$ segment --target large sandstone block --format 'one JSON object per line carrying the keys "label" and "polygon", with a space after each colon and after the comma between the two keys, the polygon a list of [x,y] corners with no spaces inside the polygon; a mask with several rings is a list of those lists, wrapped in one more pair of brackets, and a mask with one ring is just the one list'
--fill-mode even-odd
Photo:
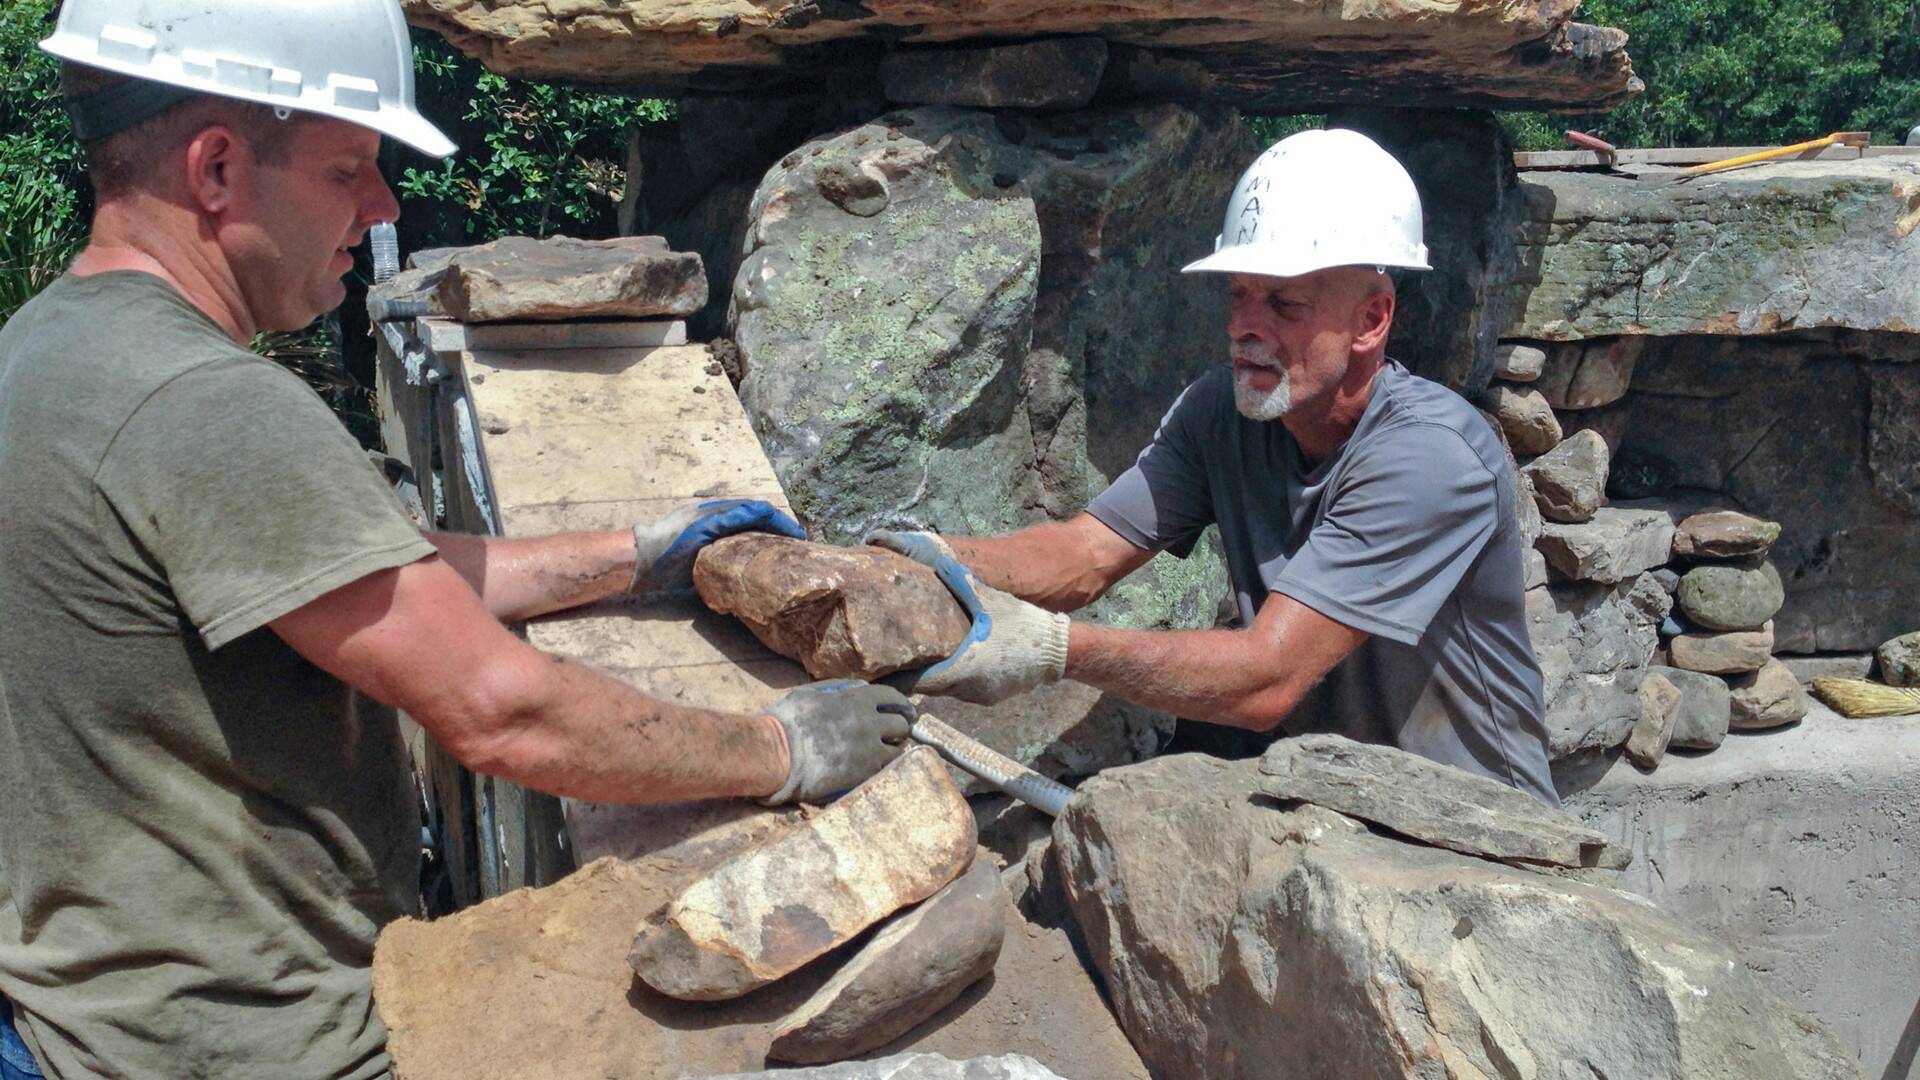
{"label": "large sandstone block", "polygon": [[[507,1080],[525,1077],[643,1079],[755,1072],[766,1067],[769,1046],[784,1018],[815,994],[833,973],[831,963],[817,963],[739,1000],[689,1003],[660,995],[636,980],[625,956],[635,929],[713,864],[650,856],[639,860],[601,858],[551,885],[515,891],[437,920],[401,919],[383,930],[374,958],[375,995],[397,1075],[405,1080]],[[1031,924],[1010,910],[995,973],[887,1047],[933,1058],[970,1059],[982,1054],[1025,1055],[1060,1076],[1146,1080],[1147,1075],[1063,929]]]}
{"label": "large sandstone block", "polygon": [[405,0],[409,21],[435,30],[495,71],[526,77],[596,82],[652,92],[754,90],[872,82],[886,44],[981,44],[1075,35],[1101,35],[1116,48],[1117,82],[1125,91],[1167,98],[1219,100],[1267,111],[1295,111],[1305,102],[1365,102],[1604,110],[1639,92],[1621,31],[1573,23],[1573,5],[1506,0],[1483,3],[1384,0],[1359,8],[1297,4],[1244,4],[1227,0],[1089,5],[1010,3],[929,4],[912,0],[871,0],[855,5],[597,0],[589,9],[551,3],[474,3],[470,0]]}
{"label": "large sandstone block", "polygon": [[1616,585],[1664,564],[1668,560],[1675,528],[1668,517],[1660,512],[1607,507],[1596,510],[1589,520],[1575,524],[1548,521],[1535,545],[1544,553],[1550,565],[1562,578]]}
{"label": "large sandstone block", "polygon": [[1002,948],[1009,900],[992,857],[978,857],[967,872],[920,905],[886,923],[829,981],[779,1025],[768,1054],[772,1059],[803,1064],[844,1060],[886,1045],[959,997],[968,987],[991,972]]}
{"label": "large sandstone block", "polygon": [[770,649],[801,663],[814,679],[849,678],[868,680],[942,660],[957,650],[971,625],[964,611],[932,570],[896,553],[872,546],[839,547],[762,533],[749,533],[717,540],[702,550],[694,563],[694,581],[703,601],[710,609],[737,617]]}
{"label": "large sandstone block", "polygon": [[898,909],[929,897],[961,874],[972,860],[977,835],[974,817],[934,750],[916,748],[822,811],[754,849],[730,859],[684,890],[634,941],[629,960],[640,979],[663,994],[688,1001],[734,998],[782,977],[849,940]]}
{"label": "large sandstone block", "polygon": [[1391,747],[1359,743],[1338,735],[1308,735],[1277,740],[1261,759],[1257,790],[1274,798],[1309,802],[1440,847],[1497,860],[1578,868],[1598,866],[1616,870],[1626,864],[1627,851],[1572,818],[1507,785]]}
{"label": "large sandstone block", "polygon": [[1673,1077],[1772,1080],[1859,1077],[1860,1066],[1824,1032],[1766,991],[1727,947],[1625,892],[1378,835],[1320,807],[1281,810],[1252,795],[1257,767],[1185,754],[1108,772],[1087,782],[1054,829],[1069,902],[1124,1025],[1157,1077],[1309,1077]]}
{"label": "large sandstone block", "polygon": [[696,313],[707,301],[707,284],[699,255],[670,251],[663,238],[643,236],[591,241],[562,237],[543,239],[510,237],[454,253],[434,294],[440,310],[460,322],[477,323],[511,320],[556,320],[586,318],[684,317]]}
{"label": "large sandstone block", "polygon": [[1913,207],[1920,194],[1920,175],[1906,158],[1769,164],[1676,183],[1656,174],[1636,179],[1590,173],[1538,171],[1521,174],[1528,214],[1517,239],[1522,276],[1504,333],[1518,338],[1568,340],[1617,335],[1758,335],[1822,326],[1907,332],[1920,325],[1920,291],[1885,286],[1920,276],[1920,244]]}

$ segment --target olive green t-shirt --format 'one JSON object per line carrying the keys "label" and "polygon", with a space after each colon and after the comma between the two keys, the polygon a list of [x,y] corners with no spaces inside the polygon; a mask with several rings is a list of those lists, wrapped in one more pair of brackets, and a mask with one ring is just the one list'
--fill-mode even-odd
{"label": "olive green t-shirt", "polygon": [[379,927],[416,907],[419,813],[394,715],[298,657],[265,624],[346,583],[432,554],[362,451],[303,381],[236,345],[161,279],[134,271],[61,278],[0,329],[0,869],[0,993],[11,999],[24,1037],[53,1077],[370,1077],[386,1072],[385,1032],[373,1007],[369,967]]}

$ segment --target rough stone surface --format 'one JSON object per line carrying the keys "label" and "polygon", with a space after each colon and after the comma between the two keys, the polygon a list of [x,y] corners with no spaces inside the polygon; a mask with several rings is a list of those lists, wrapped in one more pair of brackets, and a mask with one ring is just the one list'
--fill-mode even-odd
{"label": "rough stone surface", "polygon": [[1784,601],[1784,588],[1779,572],[1771,562],[1759,561],[1754,563],[1701,565],[1689,570],[1683,575],[1676,597],[1678,605],[1691,621],[1703,627],[1718,630],[1749,630],[1761,627],[1779,611]]}
{"label": "rough stone surface", "polygon": [[1781,656],[1780,658],[1804,685],[1817,677],[1832,677],[1858,679],[1866,679],[1872,673],[1876,658],[1874,653],[1840,653],[1799,656]]}
{"label": "rough stone surface", "polygon": [[826,809],[752,850],[726,861],[682,892],[634,941],[629,961],[647,985],[673,998],[706,1001],[733,998],[772,982],[851,939],[901,907],[926,899],[961,874],[973,859],[976,832],[974,817],[934,750],[916,747]]}
{"label": "rough stone surface", "polygon": [[1676,528],[1673,553],[1676,558],[1736,558],[1765,554],[1780,537],[1780,525],[1732,510],[1711,510],[1693,514],[1680,521]]}
{"label": "rough stone surface", "polygon": [[1536,504],[1544,517],[1555,522],[1576,524],[1590,521],[1605,502],[1609,454],[1605,440],[1596,432],[1585,431],[1572,434],[1552,450],[1533,460],[1524,468],[1532,484]]}
{"label": "rough stone surface", "polygon": [[971,623],[933,571],[897,553],[870,546],[837,547],[762,533],[752,533],[720,539],[702,549],[694,564],[694,580],[703,602],[711,609],[738,617],[769,649],[800,662],[815,679],[852,678],[867,680],[942,660],[957,650]]}
{"label": "rough stone surface", "polygon": [[[1591,409],[1563,411],[1558,415],[1566,438],[1583,431],[1590,431],[1600,436],[1606,446],[1610,457],[1619,454],[1631,421],[1631,406],[1624,400],[1614,404]],[[1610,466],[1608,483],[1613,487]]]}
{"label": "rough stone surface", "polygon": [[[1857,335],[1827,330],[1766,338],[1681,338],[1652,340],[1636,371],[1628,435],[1613,468],[1614,480],[1636,459],[1665,474],[1665,492],[1697,498],[1695,509],[1731,508],[1781,525],[1781,535],[1769,554],[1786,586],[1786,600],[1776,620],[1777,649],[1790,653],[1871,651],[1886,639],[1914,629],[1915,596],[1920,594],[1920,511],[1889,497],[1876,478],[1894,475],[1896,457],[1883,454],[1877,474],[1873,454],[1876,435],[1916,414],[1899,402],[1920,392],[1920,365],[1913,362],[1920,334]],[[1783,290],[1798,279],[1798,270],[1774,283]],[[1908,464],[1920,469],[1920,442]],[[1899,440],[1881,434],[1883,448]]]}
{"label": "rough stone surface", "polygon": [[706,1080],[1065,1080],[1031,1058],[1019,1054],[956,1060],[929,1054],[904,1054],[881,1059],[806,1068],[730,1074],[712,1077]]}
{"label": "rough stone surface", "polygon": [[1644,348],[1645,338],[1627,336],[1556,346],[1550,354],[1542,375],[1535,385],[1553,408],[1568,410],[1588,410],[1610,405],[1625,397],[1637,362]]}
{"label": "rough stone surface", "polygon": [[919,905],[889,921],[776,1031],[768,1056],[776,1060],[805,1064],[840,1061],[888,1044],[956,999],[965,989],[992,971],[1005,935],[1008,900],[993,859],[978,856],[965,874]]}
{"label": "rough stone surface", "polygon": [[1694,750],[1711,750],[1721,745],[1729,731],[1731,712],[1731,691],[1725,680],[1713,675],[1661,665],[1653,665],[1646,670],[1649,676],[1657,674],[1681,693],[1674,710],[1669,747]]}
{"label": "rough stone surface", "polygon": [[1659,671],[1649,670],[1643,678],[1639,690],[1641,714],[1624,746],[1624,754],[1639,767],[1650,770],[1657,767],[1670,744],[1683,692]]}
{"label": "rough stone surface", "polygon": [[1625,849],[1609,843],[1568,816],[1505,784],[1392,747],[1361,743],[1336,735],[1308,735],[1277,740],[1262,757],[1256,790],[1277,799],[1309,802],[1439,847],[1498,860],[1577,868],[1598,866],[1616,870],[1624,865]]}
{"label": "rough stone surface", "polygon": [[1920,382],[1911,373],[1874,367],[1867,370],[1871,397],[1867,461],[1875,490],[1908,516],[1920,516]]}
{"label": "rough stone surface", "polygon": [[1671,600],[1651,575],[1643,575],[1615,587],[1588,583],[1555,584],[1530,590],[1526,596],[1530,637],[1543,674],[1550,757],[1558,760],[1580,751],[1608,749],[1622,744],[1639,718],[1638,686],[1657,645],[1657,628],[1670,609]]}
{"label": "rough stone surface", "polygon": [[1555,572],[1568,579],[1613,584],[1629,580],[1668,561],[1674,527],[1665,515],[1656,512],[1608,507],[1597,510],[1590,520],[1581,524],[1546,523],[1537,544]]}
{"label": "rough stone surface", "polygon": [[1534,455],[1546,453],[1562,441],[1563,434],[1558,420],[1543,396],[1530,387],[1495,384],[1478,400],[1481,407],[1495,416],[1513,451],[1518,455]]}
{"label": "rough stone surface", "polygon": [[1860,1075],[1833,1040],[1770,995],[1725,947],[1624,892],[1377,835],[1319,807],[1284,810],[1251,792],[1254,766],[1184,754],[1111,771],[1086,783],[1054,829],[1069,899],[1122,1021],[1157,1076],[1174,1078],[1509,1076],[1818,1078]]}
{"label": "rough stone surface", "polygon": [[1423,231],[1432,272],[1400,275],[1388,353],[1416,373],[1448,386],[1470,398],[1482,392],[1491,377],[1514,270],[1513,244],[1521,214],[1511,141],[1492,113],[1476,110],[1399,107],[1338,108],[1329,113],[1326,126],[1352,129],[1367,134],[1404,164],[1421,196],[1425,214]]}
{"label": "rough stone surface", "polygon": [[1522,271],[1505,333],[1509,336],[1560,341],[1630,334],[1681,335],[1755,335],[1812,327],[1841,327],[1909,333],[1920,327],[1920,291],[1894,285],[1920,276],[1920,237],[1915,234],[1920,168],[1906,158],[1766,164],[1675,183],[1657,174],[1636,179],[1582,172],[1528,172],[1520,183],[1530,213],[1518,239]]}
{"label": "rough stone surface", "polygon": [[1092,101],[1108,62],[1107,42],[1098,36],[1049,39],[1006,45],[944,49],[913,48],[896,51],[881,62],[879,73],[883,91],[889,102],[913,105],[946,105],[983,108],[1078,109]]}
{"label": "rough stone surface", "polygon": [[1528,548],[1523,556],[1525,568],[1525,587],[1529,590],[1546,585],[1549,581],[1548,566],[1544,555],[1534,548]]}
{"label": "rough stone surface", "polygon": [[872,0],[853,6],[790,3],[742,5],[710,0],[665,4],[643,0],[609,0],[584,9],[555,4],[477,4],[469,0],[405,0],[407,19],[442,35],[501,74],[613,84],[625,90],[671,94],[689,87],[712,92],[872,81],[884,44],[904,39],[923,44],[1014,41],[1038,37],[1099,34],[1116,47],[1117,82],[1129,92],[1165,98],[1221,100],[1266,111],[1294,112],[1311,103],[1420,101],[1447,106],[1607,109],[1640,90],[1625,50],[1626,33],[1570,22],[1575,6],[1514,0],[1480,3],[1389,0],[1358,9],[1225,2],[1058,5],[1023,3],[943,4]]}
{"label": "rough stone surface", "polygon": [[1914,1059],[1915,954],[1920,948],[1920,816],[1913,813],[1913,792],[1920,783],[1920,719],[1847,720],[1817,704],[1805,723],[1752,737],[1731,739],[1710,755],[1669,754],[1656,773],[1617,764],[1584,793],[1567,793],[1567,807],[1635,851],[1635,862],[1619,877],[1620,886],[1647,897],[1664,911],[1729,943],[1753,976],[1827,1027],[1875,1080],[1910,1077]]}
{"label": "rough stone surface", "polygon": [[1781,662],[1773,659],[1757,671],[1731,677],[1728,681],[1731,689],[1730,729],[1735,731],[1768,729],[1797,722],[1806,716],[1811,701],[1796,676]]}
{"label": "rough stone surface", "polygon": [[707,301],[707,284],[699,255],[671,251],[661,237],[640,237],[590,241],[559,237],[541,240],[514,236],[459,251],[450,261],[434,295],[439,308],[452,318],[469,323],[514,320],[557,320],[581,318],[682,317],[696,313]]}
{"label": "rough stone surface", "polygon": [[1697,672],[1717,674],[1734,674],[1758,670],[1771,659],[1774,637],[1773,624],[1769,622],[1757,630],[1709,632],[1692,631],[1674,635],[1667,644],[1673,666]]}
{"label": "rough stone surface", "polygon": [[1538,379],[1542,373],[1546,359],[1546,352],[1537,346],[1519,343],[1504,343],[1495,348],[1493,374],[1495,378],[1515,383],[1529,383]]}
{"label": "rough stone surface", "polygon": [[1920,686],[1920,631],[1895,637],[1881,644],[1875,654],[1881,679],[1891,685],[1905,687]]}
{"label": "rough stone surface", "polygon": [[[409,1080],[505,1080],[522,1077],[605,1077],[633,1080],[762,1070],[775,1027],[833,973],[832,960],[816,963],[747,997],[727,1002],[685,1002],[659,995],[637,980],[625,957],[635,929],[712,864],[649,857],[633,861],[601,859],[547,887],[519,890],[431,922],[403,918],[383,930],[374,959],[375,993],[399,1077]],[[1145,1080],[1147,1073],[1106,1006],[1091,974],[1077,961],[1065,931],[1029,923],[1010,909],[995,977],[978,982],[953,1003],[888,1047],[968,1059],[985,1052],[1026,1055],[1063,1077],[1109,1077]]]}
{"label": "rough stone surface", "polygon": [[[1157,106],[1089,111],[1061,117],[995,115],[929,107],[897,112],[802,146],[767,173],[756,194],[734,292],[732,327],[747,368],[740,395],[797,513],[822,539],[848,544],[874,528],[907,526],[978,536],[1072,515],[1133,461],[1180,390],[1225,354],[1225,304],[1219,284],[1177,271],[1206,247],[1233,181],[1258,148],[1231,113]],[[1085,772],[1152,753],[1171,719],[1080,689],[1055,689],[988,712],[936,702],[934,710],[997,749],[1033,764]],[[1187,561],[1161,556],[1115,588],[1086,614],[1109,624],[1141,628],[1210,626],[1227,578],[1211,534]],[[829,167],[884,176],[889,205],[872,218],[852,215],[820,194],[816,181]]]}

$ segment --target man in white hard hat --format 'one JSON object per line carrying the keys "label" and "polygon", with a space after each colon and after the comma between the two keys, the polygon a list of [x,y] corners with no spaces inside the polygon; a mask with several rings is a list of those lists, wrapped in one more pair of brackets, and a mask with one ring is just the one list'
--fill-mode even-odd
{"label": "man in white hard hat", "polygon": [[[975,632],[954,656],[903,681],[914,689],[991,703],[1063,676],[1181,717],[1260,732],[1332,732],[1401,748],[1490,777],[1557,805],[1547,763],[1542,679],[1528,636],[1513,472],[1501,442],[1480,413],[1457,395],[1384,356],[1396,299],[1388,268],[1427,270],[1419,197],[1404,168],[1369,138],[1347,130],[1313,130],[1282,140],[1250,166],[1233,192],[1214,254],[1185,269],[1227,275],[1231,365],[1210,370],[1180,394],[1136,463],[1077,517],[987,539],[879,532],[871,541],[936,565],[976,615]],[[1071,622],[1063,614],[1093,601],[1162,549],[1185,556],[1208,525],[1219,525],[1240,628],[1137,632]]]}
{"label": "man in white hard hat", "polygon": [[413,107],[408,33],[394,0],[67,0],[46,49],[58,55],[98,198],[89,244],[70,270],[0,330],[0,767],[0,1076],[375,1077],[390,1071],[369,977],[374,940],[383,923],[416,911],[420,808],[390,706],[402,707],[470,768],[596,802],[652,802],[726,796],[813,800],[856,784],[898,754],[912,711],[897,690],[854,684],[796,689],[760,717],[673,706],[530,648],[501,623],[621,593],[682,589],[702,543],[740,528],[799,529],[768,504],[735,501],[690,507],[630,531],[510,541],[419,534],[353,440],[300,380],[245,348],[256,331],[299,328],[341,301],[349,248],[398,208],[374,165],[383,134],[435,155],[454,149]]}

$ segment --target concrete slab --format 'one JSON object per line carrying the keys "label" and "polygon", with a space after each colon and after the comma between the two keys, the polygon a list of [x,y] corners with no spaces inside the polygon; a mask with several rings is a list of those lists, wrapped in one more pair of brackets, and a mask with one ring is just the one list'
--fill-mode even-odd
{"label": "concrete slab", "polygon": [[1776,992],[1813,1015],[1859,1054],[1867,1076],[1888,1080],[1914,1078],[1915,1049],[1920,1048],[1920,765],[1920,717],[1850,721],[1817,704],[1805,721],[1789,727],[1753,733],[1734,732],[1717,751],[1695,755],[1675,750],[1649,775],[1620,760],[1588,790],[1568,797],[1565,806],[1636,853],[1620,884],[1734,945],[1743,961]]}

